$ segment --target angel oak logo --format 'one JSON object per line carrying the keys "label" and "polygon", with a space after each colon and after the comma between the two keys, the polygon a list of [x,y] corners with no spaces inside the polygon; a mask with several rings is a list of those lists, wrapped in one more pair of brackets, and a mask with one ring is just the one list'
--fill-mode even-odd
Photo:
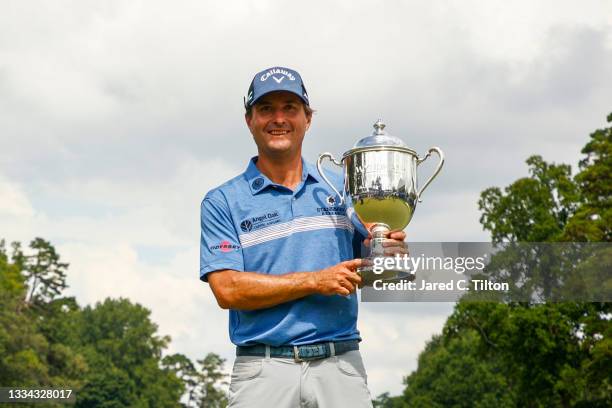
{"label": "angel oak logo", "polygon": [[280,222],[280,216],[278,210],[274,210],[267,213],[261,215],[255,216],[245,219],[240,222],[240,227],[241,231],[247,233],[254,230]]}
{"label": "angel oak logo", "polygon": [[252,230],[252,226],[253,226],[252,222],[249,220],[244,220],[240,223],[240,227],[243,232],[248,232]]}

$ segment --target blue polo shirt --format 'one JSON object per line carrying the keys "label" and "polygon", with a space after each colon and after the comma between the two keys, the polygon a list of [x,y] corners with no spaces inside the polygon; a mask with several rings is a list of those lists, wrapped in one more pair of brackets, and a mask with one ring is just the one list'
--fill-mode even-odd
{"label": "blue polo shirt", "polygon": [[[294,191],[274,183],[258,170],[255,157],[250,162],[245,172],[207,193],[201,205],[200,279],[207,282],[207,273],[228,269],[274,275],[323,269],[354,257],[354,244],[364,237],[355,231],[351,209],[341,205],[337,196],[320,177],[316,167],[303,161],[303,171],[301,182]],[[355,292],[349,296],[315,294],[268,308],[249,311],[230,309],[229,332],[231,341],[237,345],[267,344],[272,345],[300,345],[328,341],[340,341],[360,338],[356,325],[357,317],[357,298]],[[331,173],[329,178],[339,190],[343,183],[339,175]]]}

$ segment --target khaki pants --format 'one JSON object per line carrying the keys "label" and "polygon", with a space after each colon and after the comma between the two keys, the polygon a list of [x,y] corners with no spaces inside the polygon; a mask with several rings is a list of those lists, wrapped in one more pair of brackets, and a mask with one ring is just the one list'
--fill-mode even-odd
{"label": "khaki pants", "polygon": [[236,357],[231,378],[229,401],[229,408],[257,408],[261,407],[288,408],[372,408],[371,398],[367,385],[367,377],[359,351],[355,350],[336,356],[323,359],[300,362],[287,358],[274,358],[242,356]]}

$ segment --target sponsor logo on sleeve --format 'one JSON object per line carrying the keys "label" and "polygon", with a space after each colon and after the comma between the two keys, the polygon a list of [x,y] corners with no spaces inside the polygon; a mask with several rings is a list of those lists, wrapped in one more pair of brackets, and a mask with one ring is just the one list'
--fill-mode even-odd
{"label": "sponsor logo on sleeve", "polygon": [[233,244],[226,240],[225,240],[216,245],[211,246],[208,248],[212,251],[220,251],[225,253],[240,249],[240,246],[238,245]]}

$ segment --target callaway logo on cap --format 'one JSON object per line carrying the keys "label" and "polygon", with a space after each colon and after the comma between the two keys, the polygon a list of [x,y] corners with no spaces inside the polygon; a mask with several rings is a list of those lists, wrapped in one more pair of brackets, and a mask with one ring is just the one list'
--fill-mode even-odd
{"label": "callaway logo on cap", "polygon": [[260,72],[256,74],[251,83],[245,101],[245,107],[253,106],[259,98],[271,92],[280,91],[285,91],[293,93],[300,97],[306,105],[310,105],[306,89],[298,72],[289,68],[279,67],[273,67]]}

